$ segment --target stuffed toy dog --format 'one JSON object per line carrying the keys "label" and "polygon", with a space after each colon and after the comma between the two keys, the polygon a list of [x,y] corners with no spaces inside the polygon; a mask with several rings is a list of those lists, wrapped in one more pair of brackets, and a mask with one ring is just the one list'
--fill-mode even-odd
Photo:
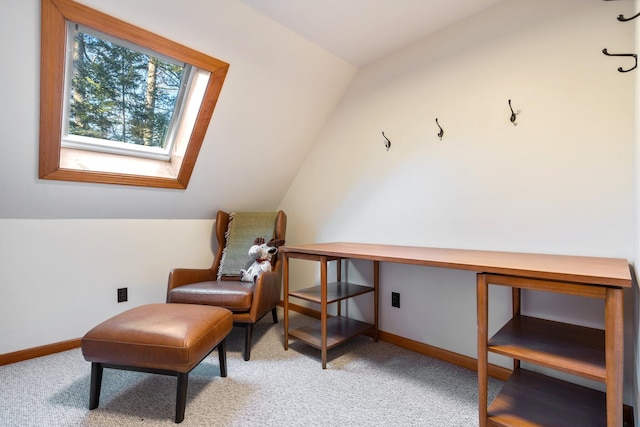
{"label": "stuffed toy dog", "polygon": [[248,282],[256,282],[258,277],[264,272],[271,271],[272,268],[271,261],[273,257],[278,251],[278,247],[284,244],[284,240],[278,239],[273,239],[266,243],[265,243],[264,238],[256,238],[253,245],[250,248],[248,252],[249,257],[255,261],[246,270],[242,269],[240,272],[240,280]]}

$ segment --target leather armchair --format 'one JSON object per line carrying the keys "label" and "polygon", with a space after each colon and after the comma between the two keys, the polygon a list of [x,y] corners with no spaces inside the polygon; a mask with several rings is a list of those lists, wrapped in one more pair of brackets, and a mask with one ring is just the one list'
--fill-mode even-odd
{"label": "leather armchair", "polygon": [[[230,215],[222,210],[217,212],[215,228],[218,246],[213,263],[210,268],[202,269],[196,269],[174,268],[169,274],[167,294],[167,303],[186,303],[210,305],[223,307],[232,310],[234,325],[246,328],[245,339],[244,360],[249,360],[250,356],[253,325],[271,311],[274,324],[278,323],[277,310],[281,295],[282,275],[282,265],[281,258],[277,253],[272,262],[272,270],[261,274],[255,283],[242,281],[237,277],[222,277],[218,281],[218,272],[226,242]],[[282,211],[278,211],[274,226],[274,238],[285,240],[287,215]]]}

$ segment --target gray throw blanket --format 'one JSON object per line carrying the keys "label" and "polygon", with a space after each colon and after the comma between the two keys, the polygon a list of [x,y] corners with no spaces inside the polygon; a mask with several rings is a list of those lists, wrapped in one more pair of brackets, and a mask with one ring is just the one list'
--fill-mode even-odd
{"label": "gray throw blanket", "polygon": [[261,237],[268,241],[273,238],[275,221],[278,212],[235,212],[230,215],[230,222],[227,234],[227,244],[223,251],[223,254],[218,272],[218,281],[223,276],[240,276],[240,269],[246,269],[254,260],[249,259],[248,252],[254,241],[257,237]]}

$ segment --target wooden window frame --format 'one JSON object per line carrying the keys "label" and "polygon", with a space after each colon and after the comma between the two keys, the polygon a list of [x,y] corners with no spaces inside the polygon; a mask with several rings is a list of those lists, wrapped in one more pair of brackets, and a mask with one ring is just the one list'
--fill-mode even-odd
{"label": "wooden window frame", "polygon": [[[39,178],[45,179],[181,189],[186,189],[229,67],[227,63],[201,53],[140,28],[70,0],[41,0],[41,49]],[[65,70],[65,53],[67,24],[69,20],[148,48],[187,63],[211,73],[183,158],[176,162],[145,159],[138,159],[133,162],[160,163],[158,169],[175,167],[174,177],[151,174],[145,175],[106,171],[64,168],[60,166],[61,154],[61,142]],[[124,155],[127,160],[132,158]]]}

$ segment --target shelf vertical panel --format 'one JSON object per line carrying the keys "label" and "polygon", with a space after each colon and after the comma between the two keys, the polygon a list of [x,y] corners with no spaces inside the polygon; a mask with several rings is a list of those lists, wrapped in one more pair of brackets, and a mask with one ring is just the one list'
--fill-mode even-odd
{"label": "shelf vertical panel", "polygon": [[284,351],[288,350],[288,343],[289,339],[288,335],[289,327],[289,299],[288,295],[289,291],[289,254],[285,252],[283,255],[283,298],[284,320]]}
{"label": "shelf vertical panel", "polygon": [[477,351],[478,393],[479,415],[479,427],[487,427],[488,385],[488,310],[488,288],[487,275],[480,273],[476,277],[477,297]]}
{"label": "shelf vertical panel", "polygon": [[321,347],[322,369],[326,369],[327,361],[327,257],[322,255],[320,259],[321,281]]}
{"label": "shelf vertical panel", "polygon": [[606,398],[607,404],[607,426],[619,426],[623,425],[623,322],[623,288],[607,288],[605,298],[605,329],[606,365],[607,379],[606,388],[607,394]]}
{"label": "shelf vertical panel", "polygon": [[379,275],[379,269],[380,261],[373,261],[373,276],[374,298],[374,329],[375,327],[374,336],[374,340],[377,342],[379,338]]}

